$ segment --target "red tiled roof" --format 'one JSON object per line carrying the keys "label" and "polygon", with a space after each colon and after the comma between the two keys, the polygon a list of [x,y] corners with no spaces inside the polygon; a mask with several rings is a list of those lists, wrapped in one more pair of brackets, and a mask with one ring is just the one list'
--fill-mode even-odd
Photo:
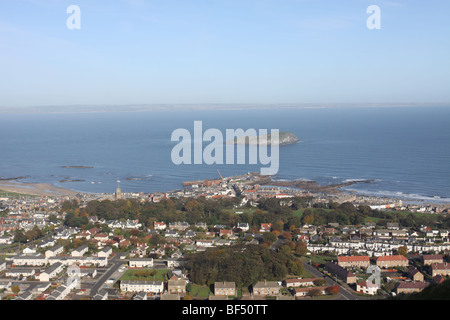
{"label": "red tiled roof", "polygon": [[377,261],[393,261],[404,260],[402,261],[408,260],[407,258],[402,255],[390,255],[386,256],[381,256],[377,258]]}
{"label": "red tiled roof", "polygon": [[337,258],[339,262],[350,262],[361,261],[370,262],[370,260],[369,256],[338,256]]}

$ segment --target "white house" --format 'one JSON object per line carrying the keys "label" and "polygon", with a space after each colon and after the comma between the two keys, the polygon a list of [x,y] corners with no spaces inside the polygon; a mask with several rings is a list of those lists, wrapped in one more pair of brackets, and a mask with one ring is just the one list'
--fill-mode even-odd
{"label": "white house", "polygon": [[148,281],[128,280],[124,280],[120,282],[120,290],[124,292],[148,292],[156,294],[161,294],[164,290],[164,283],[161,281]]}
{"label": "white house", "polygon": [[44,271],[40,273],[39,277],[39,281],[44,282],[48,282],[55,277],[64,270],[64,265],[61,263],[59,262],[52,265]]}
{"label": "white house", "polygon": [[86,246],[81,246],[78,248],[73,250],[71,254],[72,257],[81,257],[88,252],[89,248]]}
{"label": "white house", "polygon": [[132,268],[149,268],[153,267],[153,259],[151,258],[131,258],[129,261],[129,267]]}
{"label": "white house", "polygon": [[357,284],[357,290],[355,291],[362,293],[370,295],[374,295],[376,294],[378,289],[379,289],[378,285],[375,284],[369,281],[364,281],[362,282]]}
{"label": "white house", "polygon": [[45,251],[45,257],[50,258],[48,257],[53,257],[59,254],[63,253],[64,249],[65,248],[61,245],[56,245],[56,246]]}
{"label": "white house", "polygon": [[99,252],[97,253],[98,257],[104,257],[108,258],[113,252],[111,247],[105,247]]}
{"label": "white house", "polygon": [[47,263],[47,259],[46,257],[42,255],[36,256],[31,256],[22,255],[18,256],[15,256],[12,261],[13,265],[22,266],[45,266]]}

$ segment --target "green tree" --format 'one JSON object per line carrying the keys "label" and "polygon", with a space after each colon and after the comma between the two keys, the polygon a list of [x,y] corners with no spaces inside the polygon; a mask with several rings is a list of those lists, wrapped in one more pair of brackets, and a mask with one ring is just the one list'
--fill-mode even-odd
{"label": "green tree", "polygon": [[27,238],[23,232],[22,230],[17,230],[15,234],[14,240],[12,241],[20,243],[25,243],[27,242]]}

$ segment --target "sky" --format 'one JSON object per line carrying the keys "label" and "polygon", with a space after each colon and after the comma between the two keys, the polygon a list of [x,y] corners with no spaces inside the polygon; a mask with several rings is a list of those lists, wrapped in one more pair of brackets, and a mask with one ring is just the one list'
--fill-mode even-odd
{"label": "sky", "polygon": [[[71,0],[6,0],[0,2],[0,107],[87,105],[233,103],[450,103],[450,24],[448,20],[450,2],[442,0],[397,0],[391,1],[375,0]],[[380,7],[380,29],[368,29],[366,22],[371,16],[366,10],[371,4]],[[80,7],[80,29],[69,29],[66,22],[72,16],[66,10],[71,4]]]}

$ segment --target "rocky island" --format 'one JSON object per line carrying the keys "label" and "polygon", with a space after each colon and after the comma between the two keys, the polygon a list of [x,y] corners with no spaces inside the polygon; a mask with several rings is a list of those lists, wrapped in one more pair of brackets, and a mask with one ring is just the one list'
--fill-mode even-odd
{"label": "rocky island", "polygon": [[[267,134],[265,135],[260,135],[256,137],[259,139],[255,139],[255,142],[251,141],[248,140],[250,140],[248,136],[245,137],[245,142],[238,138],[236,138],[232,141],[226,141],[225,144],[246,144],[244,145],[256,144],[260,143],[263,141],[267,141],[267,145],[270,146],[271,144],[271,134]],[[290,132],[279,132],[279,145],[288,145],[293,144],[301,142],[300,141],[296,135],[294,133]]]}

